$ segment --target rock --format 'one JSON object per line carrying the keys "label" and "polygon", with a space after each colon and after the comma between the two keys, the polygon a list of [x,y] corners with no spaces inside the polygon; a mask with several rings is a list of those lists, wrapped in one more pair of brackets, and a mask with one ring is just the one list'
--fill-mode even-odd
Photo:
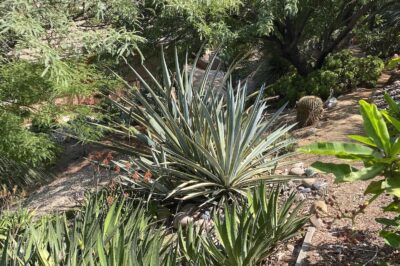
{"label": "rock", "polygon": [[296,186],[296,184],[292,181],[291,180],[287,182],[287,184],[288,188],[292,188]]}
{"label": "rock", "polygon": [[308,176],[306,177],[311,177],[315,175],[316,173],[314,169],[310,168],[307,168],[304,170],[306,175]]}
{"label": "rock", "polygon": [[309,188],[302,188],[304,189],[300,190],[300,193],[310,193],[311,191],[311,189]]}
{"label": "rock", "polygon": [[303,168],[295,167],[293,168],[291,168],[289,172],[290,175],[294,175],[301,176],[305,174],[305,172]]}
{"label": "rock", "polygon": [[328,209],[326,204],[324,201],[320,200],[319,200],[314,202],[311,208],[311,212],[314,213],[319,213],[319,214],[323,213],[327,214],[328,213]]}
{"label": "rock", "polygon": [[294,168],[304,168],[304,163],[302,162],[300,162],[295,164],[291,167]]}
{"label": "rock", "polygon": [[301,184],[305,187],[307,188],[311,188],[316,181],[316,179],[314,178],[305,178],[301,180]]}
{"label": "rock", "polygon": [[181,213],[176,214],[173,221],[173,227],[178,230],[179,226],[184,227],[186,227],[189,223],[193,222],[193,217],[190,216],[185,213],[181,212]]}
{"label": "rock", "polygon": [[206,220],[202,219],[198,219],[198,220],[194,222],[194,225],[198,227],[202,227],[206,224]]}
{"label": "rock", "polygon": [[295,251],[294,250],[294,246],[292,244],[288,244],[287,247],[287,249],[291,252]]}
{"label": "rock", "polygon": [[207,221],[207,220],[202,219],[198,219],[198,220],[194,222],[194,226],[198,227],[208,232],[209,231],[211,231],[213,227],[213,223],[212,220]]}
{"label": "rock", "polygon": [[201,213],[201,219],[208,221],[211,219],[211,216],[209,211],[205,211],[202,215]]}
{"label": "rock", "polygon": [[333,97],[331,97],[324,103],[326,104],[324,104],[327,109],[329,109],[334,108],[337,104],[337,98]]}
{"label": "rock", "polygon": [[322,220],[323,219],[318,218],[314,215],[313,214],[310,218],[310,221],[312,225],[318,229],[324,226],[324,224]]}
{"label": "rock", "polygon": [[295,196],[295,201],[298,202],[304,201],[306,199],[305,195],[301,193],[297,193]]}
{"label": "rock", "polygon": [[320,190],[326,187],[327,187],[328,184],[324,182],[316,182],[312,184],[312,189],[316,190]]}
{"label": "rock", "polygon": [[281,170],[275,170],[274,175],[283,175],[283,171]]}

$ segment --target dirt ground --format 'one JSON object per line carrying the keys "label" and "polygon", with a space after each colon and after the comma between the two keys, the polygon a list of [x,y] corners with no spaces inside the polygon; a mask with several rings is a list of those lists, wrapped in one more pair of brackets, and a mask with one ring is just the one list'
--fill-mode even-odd
{"label": "dirt ground", "polygon": [[[328,206],[328,214],[321,218],[324,225],[317,229],[312,239],[310,248],[307,254],[305,265],[376,265],[386,261],[394,263],[400,263],[400,254],[386,247],[378,235],[381,226],[373,219],[385,216],[380,207],[390,200],[384,197],[376,201],[357,217],[354,224],[348,219],[333,219],[339,213],[338,209],[351,211],[355,209],[367,199],[363,194],[368,183],[359,182],[340,184],[335,184],[333,177],[329,176],[319,176],[319,180],[324,181],[328,184],[325,194],[312,196],[309,202],[335,197],[335,206]],[[39,214],[55,211],[61,211],[79,206],[86,190],[94,190],[110,182],[114,174],[105,170],[98,173],[87,158],[82,155],[82,148],[77,144],[67,146],[61,159],[52,170],[56,177],[54,181],[31,193],[24,203],[25,206]],[[362,134],[362,119],[359,115],[358,104],[359,99],[368,99],[373,91],[366,89],[359,89],[351,93],[339,98],[337,106],[325,112],[324,117],[318,125],[294,131],[293,133],[299,140],[299,146],[318,141],[349,141],[346,136],[350,134]],[[270,261],[269,265],[294,265],[296,259],[304,237],[299,237],[296,241],[280,247]],[[304,155],[298,154],[294,159],[303,162],[306,168],[318,160],[334,162],[338,160],[332,157]],[[109,151],[88,147],[89,155],[97,152],[105,153]],[[288,113],[286,120],[289,122],[295,119],[294,111]],[[384,75],[379,84],[384,84],[390,76]]]}
{"label": "dirt ground", "polygon": [[[335,184],[333,175],[320,175],[318,180],[328,183],[326,194],[310,200],[326,200],[335,197],[333,206],[328,205],[328,214],[321,218],[324,225],[317,229],[314,235],[306,258],[305,265],[378,265],[385,262],[390,262],[396,264],[400,264],[400,253],[385,246],[383,240],[377,235],[383,227],[374,218],[389,216],[381,210],[381,206],[388,203],[390,199],[386,197],[379,198],[365,209],[364,213],[357,215],[353,225],[352,220],[343,218],[339,219],[335,218],[341,212],[355,210],[368,199],[363,193],[369,182],[360,182]],[[298,138],[300,146],[320,141],[350,141],[346,136],[350,134],[363,134],[362,118],[358,108],[358,101],[362,99],[369,99],[372,91],[368,89],[359,89],[351,93],[339,98],[337,106],[325,112],[322,121],[314,127],[303,128],[294,132],[294,136]],[[294,265],[304,238],[292,244],[296,247],[292,253],[290,243],[288,249],[285,245],[277,254],[275,262],[271,261],[271,265]],[[304,163],[304,167],[309,167],[314,161],[337,162],[341,160],[331,156],[310,155],[298,154],[293,159]],[[380,84],[384,83],[390,76],[383,75]],[[288,120],[294,119],[294,113],[290,113]]]}

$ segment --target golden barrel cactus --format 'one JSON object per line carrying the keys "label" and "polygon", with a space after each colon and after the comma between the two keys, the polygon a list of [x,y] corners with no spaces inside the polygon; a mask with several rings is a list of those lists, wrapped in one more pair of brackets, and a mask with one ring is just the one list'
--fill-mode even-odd
{"label": "golden barrel cactus", "polygon": [[297,121],[300,127],[310,126],[314,124],[319,121],[322,116],[323,112],[323,102],[320,97],[314,96],[304,96],[296,103],[297,115]]}

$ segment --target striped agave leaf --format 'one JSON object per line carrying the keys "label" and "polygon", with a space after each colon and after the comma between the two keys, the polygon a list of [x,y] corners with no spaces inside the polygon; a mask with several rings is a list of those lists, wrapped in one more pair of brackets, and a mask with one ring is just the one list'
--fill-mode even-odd
{"label": "striped agave leaf", "polygon": [[[262,180],[273,181],[282,181],[282,177],[269,175],[277,165],[291,155],[282,151],[295,141],[282,138],[294,125],[277,125],[277,119],[283,110],[284,106],[271,116],[266,114],[267,105],[263,98],[264,86],[251,106],[247,107],[247,83],[233,85],[230,76],[233,67],[229,68],[223,80],[224,88],[216,86],[214,77],[211,71],[212,59],[201,81],[195,83],[194,76],[195,67],[189,71],[187,57],[182,71],[176,51],[175,56],[175,69],[170,71],[162,54],[163,82],[160,83],[145,67],[151,82],[147,82],[135,69],[131,68],[141,82],[143,88],[139,89],[128,84],[128,93],[116,105],[132,119],[145,128],[147,132],[140,132],[130,125],[119,125],[114,130],[135,138],[148,146],[147,153],[133,147],[127,152],[137,155],[129,164],[136,167],[123,168],[126,162],[115,162],[129,173],[123,177],[124,182],[133,183],[137,187],[149,189],[154,193],[184,200],[205,197],[211,200],[231,198],[240,194],[245,195],[245,190]],[[133,173],[138,167],[142,170]],[[135,178],[131,178],[134,173]]]}

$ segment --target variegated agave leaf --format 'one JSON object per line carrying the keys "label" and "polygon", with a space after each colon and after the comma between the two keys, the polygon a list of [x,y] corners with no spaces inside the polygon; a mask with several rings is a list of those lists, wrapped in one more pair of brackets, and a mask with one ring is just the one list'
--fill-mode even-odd
{"label": "variegated agave leaf", "polygon": [[[211,200],[229,197],[240,194],[244,195],[245,189],[253,186],[261,180],[282,181],[282,177],[276,177],[268,175],[277,165],[291,155],[281,152],[294,141],[281,139],[294,125],[276,126],[277,119],[283,110],[284,106],[267,118],[266,113],[267,106],[263,98],[264,86],[260,90],[252,106],[247,107],[247,84],[233,85],[230,77],[231,67],[223,78],[224,88],[216,88],[211,71],[212,60],[200,82],[194,82],[194,68],[190,69],[186,67],[180,68],[177,53],[175,53],[175,70],[171,71],[166,65],[164,56],[162,57],[163,79],[162,85],[147,69],[152,85],[132,69],[142,83],[142,90],[125,83],[135,102],[126,97],[121,101],[132,110],[132,119],[146,128],[146,132],[133,131],[131,126],[120,127],[120,130],[148,146],[147,152],[132,160],[133,167],[124,178],[125,182],[133,183],[137,187],[143,187],[166,197],[180,198],[184,200],[200,197],[205,197]],[[131,179],[133,168],[140,169],[138,178]],[[153,179],[144,178],[149,171]],[[144,95],[149,93],[150,99]]]}

